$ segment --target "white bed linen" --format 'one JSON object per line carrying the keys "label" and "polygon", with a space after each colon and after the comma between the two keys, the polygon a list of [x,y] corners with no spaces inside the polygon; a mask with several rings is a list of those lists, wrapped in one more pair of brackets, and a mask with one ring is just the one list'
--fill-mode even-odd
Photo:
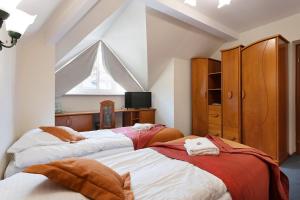
{"label": "white bed linen", "polygon": [[[124,148],[119,148],[108,150],[98,152],[94,153],[84,156],[82,157],[93,159],[100,158],[108,156],[115,155],[119,153],[129,152],[130,151],[134,151],[134,148],[132,147],[126,147]],[[15,166],[15,161],[13,160],[11,160],[8,165],[5,171],[4,178],[7,178],[19,172],[21,172],[25,169],[23,168],[19,168]]]}
{"label": "white bed linen", "polygon": [[58,145],[42,146],[38,146],[32,147],[20,152],[14,154],[15,167],[20,168],[24,168],[32,165],[39,164],[47,163],[52,161],[70,157],[79,157],[98,152],[112,149],[121,148],[133,147],[132,141],[127,137],[121,134],[117,134],[109,130],[101,130],[95,131],[82,133],[87,139],[79,141],[75,143],[66,143]]}
{"label": "white bed linen", "polygon": [[[231,197],[222,181],[213,175],[186,162],[171,159],[164,156],[151,149],[143,149],[141,150],[124,153],[98,159],[97,160],[112,168],[121,174],[129,171],[131,175],[131,184],[136,200],[224,200],[230,200]],[[1,199],[8,200],[50,200],[57,199],[80,200],[85,200],[86,198],[78,193],[70,191],[50,181],[45,177],[41,175],[21,173],[18,173],[0,182],[0,189]]]}

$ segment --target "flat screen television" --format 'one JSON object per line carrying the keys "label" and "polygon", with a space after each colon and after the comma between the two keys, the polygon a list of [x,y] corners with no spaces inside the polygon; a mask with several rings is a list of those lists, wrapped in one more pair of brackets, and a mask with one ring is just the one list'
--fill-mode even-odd
{"label": "flat screen television", "polygon": [[151,92],[125,92],[125,107],[128,108],[150,108],[151,106]]}

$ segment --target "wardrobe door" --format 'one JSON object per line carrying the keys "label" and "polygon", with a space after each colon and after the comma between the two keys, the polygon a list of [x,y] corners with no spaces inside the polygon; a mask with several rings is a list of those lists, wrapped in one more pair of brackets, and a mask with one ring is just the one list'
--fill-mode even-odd
{"label": "wardrobe door", "polygon": [[241,129],[241,97],[240,99],[241,94],[240,90],[241,90],[240,78],[241,68],[241,45],[239,47],[228,50],[222,51],[222,110],[223,118],[222,116],[223,122],[223,138],[239,142],[241,141],[240,131]]}
{"label": "wardrobe door", "polygon": [[193,134],[198,135],[206,135],[208,130],[208,102],[207,95],[208,63],[208,59],[192,59],[192,130]]}
{"label": "wardrobe door", "polygon": [[276,57],[277,49],[276,51],[277,38],[272,38],[274,39],[265,40],[252,45],[242,50],[242,120],[243,142],[247,145],[260,149],[274,158],[277,157],[277,103],[277,68]]}

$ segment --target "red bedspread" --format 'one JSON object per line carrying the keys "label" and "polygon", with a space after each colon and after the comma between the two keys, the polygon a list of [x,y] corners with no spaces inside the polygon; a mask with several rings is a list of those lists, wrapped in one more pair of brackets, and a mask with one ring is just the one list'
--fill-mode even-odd
{"label": "red bedspread", "polygon": [[131,139],[133,143],[134,147],[135,150],[145,148],[149,141],[160,131],[166,127],[163,125],[155,125],[154,127],[148,130],[140,131],[138,131],[134,129],[131,127],[124,127],[113,129],[114,132],[117,133],[123,134]]}
{"label": "red bedspread", "polygon": [[220,155],[216,156],[188,156],[183,145],[184,141],[173,143],[156,143],[151,148],[166,156],[171,158],[188,162],[198,167],[215,175],[223,181],[231,195],[233,200],[288,200],[288,179],[280,170],[277,164],[266,154],[258,150],[251,148],[233,148],[225,143],[219,138],[211,136],[207,136],[220,150]]}

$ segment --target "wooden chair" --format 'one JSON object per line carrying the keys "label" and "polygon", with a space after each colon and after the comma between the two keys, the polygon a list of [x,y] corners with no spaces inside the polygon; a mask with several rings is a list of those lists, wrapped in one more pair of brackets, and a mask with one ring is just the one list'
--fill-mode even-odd
{"label": "wooden chair", "polygon": [[104,101],[100,102],[100,129],[108,129],[115,128],[115,113],[114,102],[109,100]]}

